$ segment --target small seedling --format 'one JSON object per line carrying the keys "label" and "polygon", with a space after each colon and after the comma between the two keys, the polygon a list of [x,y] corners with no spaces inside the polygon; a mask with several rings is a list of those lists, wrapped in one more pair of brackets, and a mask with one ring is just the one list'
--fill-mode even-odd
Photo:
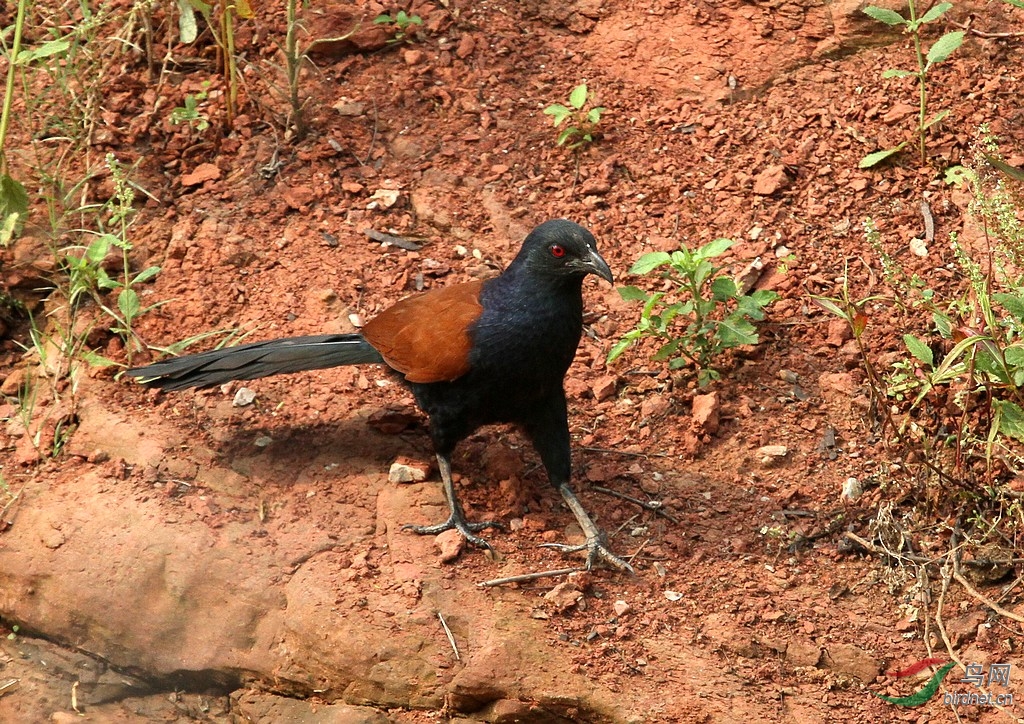
{"label": "small seedling", "polygon": [[610,363],[636,341],[649,337],[667,340],[653,356],[656,361],[669,360],[669,369],[678,369],[691,364],[697,369],[698,383],[702,388],[721,374],[712,366],[725,350],[739,346],[756,344],[759,338],[753,322],[764,320],[765,308],[779,297],[770,290],[757,290],[745,295],[734,280],[712,261],[726,252],[734,243],[729,239],[717,239],[695,250],[684,247],[672,253],[654,252],[643,255],[631,268],[630,273],[644,275],[666,267],[661,275],[675,287],[670,298],[666,292],[649,293],[635,286],[621,287],[619,291],[624,300],[644,302],[639,323],[612,347],[607,358]]}
{"label": "small seedling", "polygon": [[413,26],[422,26],[422,20],[420,16],[413,14],[408,14],[405,10],[400,10],[393,14],[382,14],[376,17],[373,22],[377,25],[389,25],[393,26],[392,33],[392,38],[387,42],[392,43],[412,42],[413,36]]}
{"label": "small seedling", "polygon": [[184,101],[184,107],[176,107],[171,111],[170,120],[175,125],[186,123],[199,132],[205,131],[209,126],[209,117],[203,112],[199,110],[199,102],[206,100],[207,96],[207,92],[205,90],[195,94],[186,94]]}
{"label": "small seedling", "polygon": [[[871,17],[892,27],[903,26],[904,32],[910,34],[913,40],[918,70],[890,69],[881,74],[883,79],[913,77],[917,79],[919,90],[919,110],[916,130],[921,164],[926,163],[926,137],[929,129],[949,115],[948,108],[929,118],[927,114],[928,94],[927,80],[929,71],[936,64],[944,61],[963,43],[965,31],[952,31],[943,35],[924,54],[921,39],[921,26],[936,21],[954,5],[948,2],[939,3],[928,10],[922,17],[917,18],[915,0],[908,0],[909,19],[893,10],[871,6],[864,8],[863,12]],[[869,154],[859,161],[859,168],[872,167],[902,150],[906,145],[905,141],[896,146]]]}
{"label": "small seedling", "polygon": [[586,84],[580,84],[574,88],[569,97],[569,106],[558,104],[552,104],[543,109],[544,114],[552,116],[556,129],[568,121],[568,125],[557,136],[557,145],[561,146],[565,145],[574,150],[595,140],[602,113],[607,109],[598,106],[585,108],[592,100]]}

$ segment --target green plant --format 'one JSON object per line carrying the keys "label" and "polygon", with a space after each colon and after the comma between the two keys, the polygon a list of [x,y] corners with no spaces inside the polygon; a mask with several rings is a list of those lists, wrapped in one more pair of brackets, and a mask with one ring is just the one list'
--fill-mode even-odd
{"label": "green plant", "polygon": [[624,300],[643,302],[640,322],[609,351],[608,362],[612,361],[638,340],[650,337],[666,340],[654,355],[656,361],[668,360],[671,370],[691,365],[696,368],[700,387],[721,376],[712,365],[725,350],[739,346],[756,344],[759,338],[753,322],[764,320],[766,307],[779,297],[770,290],[757,290],[748,294],[741,291],[734,280],[724,272],[725,267],[712,262],[733,246],[733,240],[717,239],[694,250],[684,247],[674,252],[651,252],[640,257],[630,270],[631,274],[646,275],[660,268],[672,291],[649,293],[635,286],[621,287],[619,291]]}
{"label": "green plant", "polygon": [[235,41],[235,26],[238,19],[253,19],[255,15],[248,0],[224,0],[220,2],[208,3],[204,0],[176,0],[180,15],[179,19],[180,37],[182,42],[190,44],[199,36],[195,15],[196,10],[203,15],[221,54],[221,68],[227,90],[225,97],[225,129],[232,130],[236,114],[239,82]]}
{"label": "green plant", "polygon": [[[298,14],[299,0],[287,0],[287,25],[285,41],[282,51],[285,61],[285,74],[288,86],[287,97],[290,107],[290,116],[288,123],[294,131],[295,138],[301,140],[307,131],[304,115],[304,104],[299,95],[299,86],[302,67],[310,50],[318,44],[342,41],[352,36],[360,26],[359,22],[345,34],[336,37],[315,39],[311,41],[304,47],[300,47],[299,33],[302,28]],[[407,27],[410,21],[407,15],[401,12],[403,27]],[[417,25],[421,20],[416,16]]]}
{"label": "green plant", "polygon": [[607,109],[597,106],[586,107],[594,101],[589,93],[586,83],[575,86],[570,94],[567,106],[555,103],[546,107],[542,112],[552,117],[556,129],[568,121],[567,125],[559,134],[556,141],[559,146],[565,145],[574,150],[594,141],[597,135],[602,113]]}
{"label": "green plant", "polygon": [[422,20],[419,15],[409,14],[405,10],[400,10],[393,14],[382,14],[375,17],[373,23],[377,25],[392,25],[392,37],[388,43],[394,43],[411,42],[413,38],[412,28],[415,26],[422,26]]}
{"label": "green plant", "polygon": [[2,231],[0,245],[4,246],[8,245],[29,211],[29,198],[24,185],[11,176],[9,172],[6,151],[6,140],[11,117],[17,66],[25,61],[21,48],[22,37],[28,0],[19,0],[14,28],[13,42],[11,48],[4,47],[8,65],[2,107],[0,107],[0,227]]}
{"label": "green plant", "polygon": [[209,126],[209,118],[207,114],[199,110],[199,102],[206,100],[208,94],[206,90],[193,94],[186,94],[184,101],[184,106],[173,108],[170,115],[171,122],[175,125],[186,123],[199,132],[205,131]]}
{"label": "green plant", "polygon": [[[116,323],[111,329],[125,340],[129,364],[136,346],[133,331],[134,322],[137,317],[165,303],[161,302],[143,308],[136,287],[156,276],[161,267],[151,266],[137,273],[132,272],[129,256],[132,246],[128,238],[130,220],[134,213],[134,191],[123,166],[112,154],[107,154],[107,162],[114,184],[114,195],[105,206],[109,215],[106,224],[111,230],[101,230],[87,246],[78,248],[79,254],[68,254],[64,260],[68,278],[68,301],[71,308],[76,308],[85,295],[95,299],[100,307]],[[121,252],[121,278],[111,277],[103,265],[108,254],[116,248]],[[104,297],[106,292],[117,292],[115,309],[108,305]]]}
{"label": "green plant", "polygon": [[[921,29],[924,24],[935,22],[953,6],[951,2],[943,2],[933,6],[922,16],[918,18],[915,0],[908,0],[909,19],[893,10],[871,6],[864,8],[863,13],[891,27],[903,26],[904,32],[912,36],[917,64],[917,70],[887,69],[882,75],[883,79],[913,77],[917,79],[919,92],[919,108],[916,131],[921,164],[926,163],[926,137],[929,129],[949,115],[948,108],[929,118],[927,114],[928,100],[928,74],[935,64],[945,61],[963,43],[964,31],[954,31],[943,34],[924,54],[921,37]],[[858,165],[862,168],[871,167],[902,150],[907,142],[903,142],[894,147],[874,152],[864,157]]]}

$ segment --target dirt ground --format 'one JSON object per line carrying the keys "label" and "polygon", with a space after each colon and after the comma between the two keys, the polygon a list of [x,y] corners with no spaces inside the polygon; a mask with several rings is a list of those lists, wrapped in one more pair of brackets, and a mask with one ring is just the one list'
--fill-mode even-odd
{"label": "dirt ground", "polygon": [[[912,79],[881,80],[882,71],[914,63],[910,39],[881,33],[855,2],[444,0],[412,5],[424,22],[410,42],[387,43],[387,31],[367,20],[353,39],[320,48],[302,79],[310,130],[301,141],[284,134],[273,38],[283,35],[284,13],[277,7],[237,27],[243,84],[234,132],[220,133],[224,90],[211,42],[156,47],[154,56],[188,58],[156,83],[142,58],[110,69],[94,153],[115,152],[145,191],[131,235],[134,265],[163,268],[142,290],[144,304],[168,302],[138,319],[136,332],[158,348],[207,331],[240,328],[252,339],[345,331],[411,292],[497,273],[535,223],[568,217],[592,229],[620,284],[659,285],[626,273],[641,253],[731,237],[737,270],[759,259],[758,286],[779,292],[757,346],[723,359],[723,379],[700,391],[687,371],[670,373],[643,344],[609,365],[605,353],[638,319],[639,309],[601,281],[585,285],[587,331],[567,380],[577,492],[637,576],[603,570],[500,587],[479,587],[484,580],[576,564],[541,544],[580,535],[532,451],[515,430],[484,428],[460,446],[454,463],[460,495],[474,519],[497,518],[508,528],[488,533],[500,560],[470,549],[446,563],[433,540],[401,531],[402,524],[439,521],[445,507],[434,467],[423,482],[389,482],[392,463],[432,464],[425,423],[407,392],[380,367],[346,368],[253,381],[254,402],[233,405],[238,388],[166,394],[148,391],[106,370],[83,370],[59,403],[41,395],[36,418],[78,425],[58,455],[40,455],[17,412],[17,388],[32,375],[14,328],[3,344],[3,480],[19,496],[0,522],[1,721],[420,722],[460,720],[640,722],[1013,721],[1024,715],[1021,705],[948,707],[942,693],[972,690],[955,668],[933,700],[912,709],[878,699],[919,690],[934,669],[903,680],[887,675],[928,657],[950,658],[924,611],[936,611],[937,582],[848,545],[847,531],[871,540],[870,523],[892,502],[894,517],[912,514],[903,492],[914,484],[901,451],[886,447],[872,428],[860,357],[845,325],[809,302],[809,295],[870,294],[881,284],[878,262],[861,229],[871,217],[894,254],[925,271],[949,268],[948,234],[967,230],[965,196],[941,180],[944,167],[969,159],[982,122],[1000,137],[1008,163],[1024,166],[1024,38],[1024,13],[1001,2],[957,3],[939,29],[974,28],[952,60],[933,69],[932,108],[952,111],[932,137],[926,166],[909,153],[870,170],[857,169],[861,156],[910,138],[917,103]],[[1018,664],[1022,631],[957,587],[940,604],[955,652],[965,662]],[[556,132],[542,110],[584,80],[604,108],[599,139],[577,153],[555,146]],[[53,267],[49,251],[31,233],[6,251],[0,270],[5,287],[27,295]],[[327,3],[305,11],[311,37],[337,36],[385,7]],[[170,123],[168,113],[210,80],[207,131]],[[895,350],[904,331],[881,322],[870,331],[874,351]],[[923,257],[906,250],[924,232],[923,201],[936,229]],[[111,358],[126,359],[117,337],[99,328],[91,337]],[[1021,591],[981,588],[1019,612]],[[367,229],[414,241],[409,249],[372,239]],[[865,489],[854,501],[840,495],[851,477]],[[90,193],[109,198],[111,179],[102,177]],[[602,490],[662,504],[647,509]]]}

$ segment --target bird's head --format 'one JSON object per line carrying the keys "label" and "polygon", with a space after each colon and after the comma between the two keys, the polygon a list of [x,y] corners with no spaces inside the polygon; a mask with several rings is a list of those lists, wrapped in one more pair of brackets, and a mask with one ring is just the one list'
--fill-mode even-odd
{"label": "bird's head", "polygon": [[562,218],[541,223],[524,240],[522,248],[513,264],[521,265],[532,274],[539,276],[581,280],[588,274],[594,274],[612,283],[613,277],[610,267],[598,252],[595,238],[586,228]]}

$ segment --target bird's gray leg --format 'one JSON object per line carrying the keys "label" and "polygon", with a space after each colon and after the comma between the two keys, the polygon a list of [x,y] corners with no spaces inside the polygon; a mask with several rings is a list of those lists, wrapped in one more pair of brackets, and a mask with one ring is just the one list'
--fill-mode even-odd
{"label": "bird's gray leg", "polygon": [[488,550],[493,550],[488,542],[473,533],[490,527],[501,528],[501,524],[495,521],[471,522],[467,520],[461,504],[457,497],[452,478],[450,461],[448,457],[439,453],[437,457],[445,495],[449,504],[450,514],[445,522],[430,526],[406,525],[402,529],[407,529],[421,535],[435,535],[453,528],[459,531],[468,542],[480,548]]}
{"label": "bird's gray leg", "polygon": [[561,483],[557,487],[564,500],[572,512],[586,537],[586,542],[575,546],[563,544],[542,544],[546,547],[554,548],[566,553],[576,552],[586,550],[587,554],[586,566],[588,570],[592,568],[594,563],[599,559],[615,568],[633,574],[634,570],[631,565],[611,552],[604,542],[604,536],[588,514],[582,504],[572,491],[568,483]]}

